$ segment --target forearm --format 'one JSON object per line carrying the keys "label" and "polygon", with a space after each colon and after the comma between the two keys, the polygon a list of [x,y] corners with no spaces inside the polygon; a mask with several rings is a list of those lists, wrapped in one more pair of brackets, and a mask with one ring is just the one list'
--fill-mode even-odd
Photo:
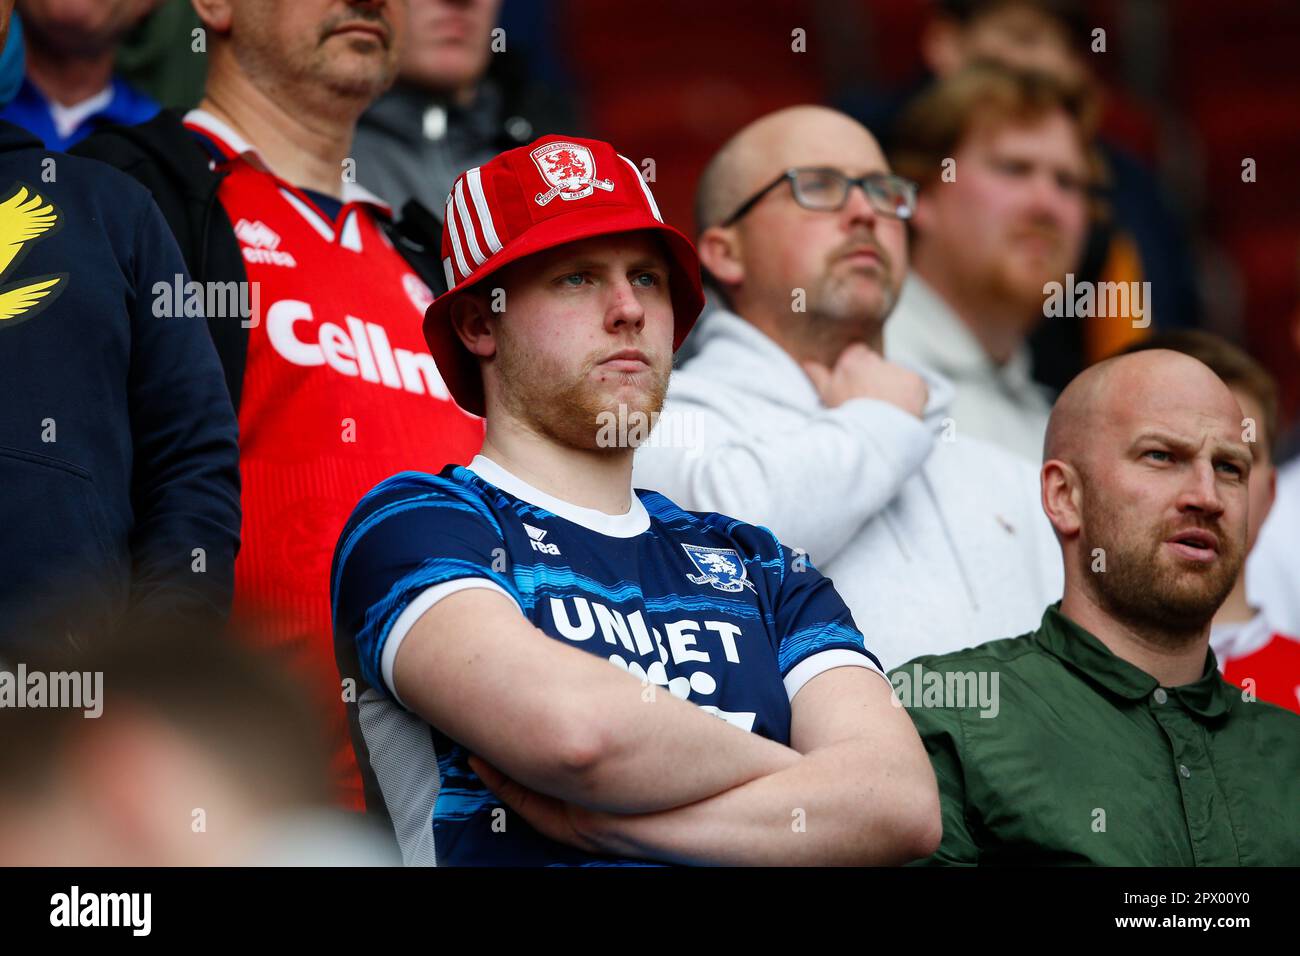
{"label": "forearm", "polygon": [[601,757],[579,783],[584,792],[572,798],[585,807],[625,814],[648,813],[688,805],[797,765],[801,756],[789,747],[735,727],[656,686],[652,700],[646,701],[648,688],[633,680],[619,680],[588,696],[586,703],[592,718],[605,724],[607,734]]}
{"label": "forearm", "polygon": [[592,829],[588,835],[608,853],[693,864],[748,865],[872,865],[904,863],[921,855],[924,838],[934,785],[906,761],[879,762],[879,756],[857,741],[845,741],[802,756],[797,764],[696,803],[668,811],[636,815],[596,814],[587,819]]}
{"label": "forearm", "polygon": [[402,644],[394,666],[399,697],[425,720],[531,789],[587,807],[626,813],[651,812],[694,802],[794,764],[799,755],[783,745],[734,727],[654,684],[645,684],[600,658],[549,638],[520,616],[517,609],[498,593],[468,590],[448,596],[425,615]]}

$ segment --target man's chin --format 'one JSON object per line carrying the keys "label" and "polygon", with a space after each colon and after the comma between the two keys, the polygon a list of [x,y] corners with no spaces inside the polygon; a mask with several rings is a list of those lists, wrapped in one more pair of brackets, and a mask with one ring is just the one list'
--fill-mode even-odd
{"label": "man's chin", "polygon": [[[1100,597],[1114,617],[1152,628],[1157,633],[1189,639],[1198,636],[1210,622],[1230,590],[1235,576],[1231,560],[1218,567],[1190,567],[1187,562],[1174,562],[1158,548],[1147,552],[1126,552],[1121,549],[1104,548],[1114,564],[1106,573],[1095,575]],[[1084,553],[1091,554],[1095,549],[1090,545]]]}
{"label": "man's chin", "polygon": [[379,47],[361,48],[350,46],[324,66],[321,85],[336,95],[351,98],[374,98],[391,84],[396,72],[393,64],[387,62],[388,52]]}
{"label": "man's chin", "polygon": [[894,292],[885,285],[881,279],[863,276],[853,282],[840,284],[821,300],[817,313],[843,320],[870,320],[882,323],[895,304]]}
{"label": "man's chin", "polygon": [[1210,622],[1231,589],[1233,581],[1214,571],[1195,569],[1182,569],[1174,573],[1164,575],[1152,584],[1152,593],[1155,603],[1168,618],[1170,624],[1200,626]]}
{"label": "man's chin", "polygon": [[1037,315],[1043,312],[1045,300],[1044,287],[1050,282],[1065,282],[1065,272],[1051,267],[1046,267],[1040,262],[1022,262],[1012,263],[1003,274],[1000,282],[1002,295],[1014,303],[1018,303],[1026,310],[1031,310]]}
{"label": "man's chin", "polygon": [[591,385],[552,396],[538,413],[529,415],[539,430],[565,445],[586,450],[612,451],[635,448],[646,440],[656,424],[663,401],[663,390],[651,384],[622,383],[612,386],[598,387]]}

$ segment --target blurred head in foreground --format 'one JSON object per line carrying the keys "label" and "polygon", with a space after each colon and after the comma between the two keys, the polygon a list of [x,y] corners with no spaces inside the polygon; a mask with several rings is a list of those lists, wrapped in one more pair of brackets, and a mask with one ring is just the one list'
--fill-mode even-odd
{"label": "blurred head in foreground", "polygon": [[[0,865],[128,866],[391,863],[369,834],[355,831],[328,809],[325,752],[318,727],[298,688],[267,660],[255,657],[233,641],[178,631],[128,629],[86,652],[56,651],[0,663],[0,689],[7,683],[10,696],[0,696]],[[15,694],[25,694],[25,707],[16,707]]]}

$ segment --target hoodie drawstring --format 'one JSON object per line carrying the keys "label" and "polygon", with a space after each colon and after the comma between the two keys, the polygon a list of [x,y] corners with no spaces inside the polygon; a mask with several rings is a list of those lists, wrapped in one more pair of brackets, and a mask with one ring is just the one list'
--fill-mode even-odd
{"label": "hoodie drawstring", "polygon": [[971,577],[964,564],[960,550],[957,548],[937,495],[923,466],[920,470],[920,477],[937,515],[950,551],[953,556],[973,611],[979,612],[979,604],[971,582]]}

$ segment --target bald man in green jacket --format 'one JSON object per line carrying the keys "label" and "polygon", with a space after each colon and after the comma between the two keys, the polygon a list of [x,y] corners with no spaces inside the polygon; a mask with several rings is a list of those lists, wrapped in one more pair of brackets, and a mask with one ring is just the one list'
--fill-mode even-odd
{"label": "bald man in green jacket", "polygon": [[923,737],[940,783],[944,836],[929,864],[1088,864],[1150,866],[1300,865],[1300,718],[1222,680],[1209,647],[1210,620],[1231,589],[1244,559],[1250,453],[1240,408],[1226,386],[1204,364],[1176,352],[1155,350],[1108,360],[1082,373],[1059,398],[1049,425],[1041,476],[1043,505],[1063,549],[1066,580],[1063,601],[1047,608],[1038,631],[946,655],[922,657],[892,672],[891,681]]}

